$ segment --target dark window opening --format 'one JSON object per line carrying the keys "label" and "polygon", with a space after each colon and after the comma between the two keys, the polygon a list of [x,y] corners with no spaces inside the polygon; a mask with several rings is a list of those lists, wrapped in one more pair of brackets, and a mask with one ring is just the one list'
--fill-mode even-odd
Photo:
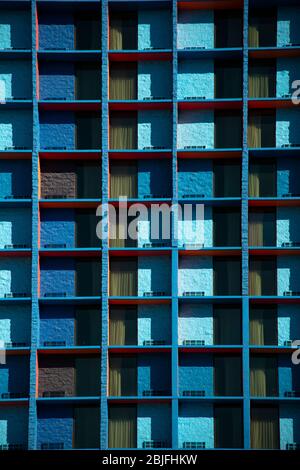
{"label": "dark window opening", "polygon": [[124,357],[116,356],[111,356],[109,362],[109,394],[112,396],[137,396],[137,358],[129,356]]}
{"label": "dark window opening", "polygon": [[251,396],[267,397],[272,396],[278,396],[278,362],[276,357],[268,356],[253,356],[250,360],[250,382]]}
{"label": "dark window opening", "polygon": [[241,295],[241,263],[239,258],[233,258],[215,257],[213,262],[214,276],[214,295],[220,296],[235,295]]}
{"label": "dark window opening", "polygon": [[251,148],[276,147],[276,111],[272,110],[264,110],[257,112],[249,111],[248,138],[248,146]]}
{"label": "dark window opening", "polygon": [[278,345],[278,335],[277,312],[277,306],[267,306],[253,306],[250,311],[250,344],[257,345]]}
{"label": "dark window opening", "polygon": [[261,246],[268,247],[276,245],[276,210],[272,209],[265,208],[263,209],[250,209],[249,214],[249,246]]}
{"label": "dark window opening", "polygon": [[251,408],[251,449],[279,449],[279,412],[278,407],[261,407],[257,406]]}
{"label": "dark window opening", "polygon": [[242,47],[243,33],[243,20],[242,11],[236,11],[232,10],[228,11],[224,10],[215,10],[214,14],[215,16],[215,48],[229,48]]}
{"label": "dark window opening", "polygon": [[241,212],[239,208],[213,208],[213,238],[214,242],[213,245],[217,247],[221,246],[222,247],[228,246],[233,247],[241,245]]}
{"label": "dark window opening", "polygon": [[242,117],[240,111],[225,111],[215,111],[214,115],[215,117],[215,148],[242,148]]}
{"label": "dark window opening", "polygon": [[75,75],[76,79],[75,84],[75,96],[76,100],[101,100],[101,63],[97,64],[98,63],[93,64],[93,63],[84,62],[76,64],[76,68]]}
{"label": "dark window opening", "polygon": [[111,12],[110,15],[109,48],[112,50],[133,50],[137,49],[137,12],[132,11],[130,12],[125,12],[119,13]]}
{"label": "dark window opening", "polygon": [[225,406],[215,405],[214,409],[215,437],[215,448],[227,449],[230,448],[243,448],[243,427],[242,408],[239,406]]}
{"label": "dark window opening", "polygon": [[264,10],[250,11],[249,20],[249,47],[257,48],[258,47],[275,47],[277,42],[277,16],[276,9],[270,9]]}
{"label": "dark window opening", "polygon": [[82,306],[75,309],[75,339],[76,345],[81,346],[96,345],[100,345],[101,341],[101,313],[100,308],[96,308],[88,306]]}
{"label": "dark window opening", "polygon": [[100,435],[99,431],[100,427],[100,410],[99,406],[77,406],[74,410],[74,448],[79,449],[90,449],[99,448],[100,444]]}
{"label": "dark window opening", "polygon": [[215,98],[242,98],[242,65],[241,61],[237,60],[215,60]]}
{"label": "dark window opening", "polygon": [[214,327],[214,344],[219,345],[240,345],[242,342],[241,312],[241,307],[234,305],[219,305],[215,304],[213,309]]}
{"label": "dark window opening", "polygon": [[242,371],[241,358],[238,356],[215,356],[214,362],[215,396],[242,396]]}
{"label": "dark window opening", "polygon": [[277,265],[276,258],[255,258],[250,259],[249,280],[249,287],[250,295],[257,296],[263,295],[268,296],[277,295]]}
{"label": "dark window opening", "polygon": [[98,112],[87,111],[89,112],[81,112],[76,114],[76,149],[99,149],[100,151],[102,141],[101,136],[101,118]]}
{"label": "dark window opening", "polygon": [[76,15],[75,20],[75,48],[81,50],[101,50],[101,20],[100,15],[96,11],[92,12],[84,12],[82,11]]}
{"label": "dark window opening", "polygon": [[122,307],[118,308],[113,306],[110,310],[110,320],[109,325],[110,345],[137,345],[137,311],[136,307]]}
{"label": "dark window opening", "polygon": [[249,98],[259,98],[276,97],[276,60],[268,60],[264,59],[264,61],[258,60],[250,61],[249,68]]}
{"label": "dark window opening", "polygon": [[81,296],[101,296],[101,261],[92,261],[89,259],[81,259],[76,261],[76,295],[80,297]]}
{"label": "dark window opening", "polygon": [[110,149],[137,149],[137,112],[123,112],[115,111],[110,113]]}
{"label": "dark window opening", "polygon": [[128,62],[112,62],[110,65],[110,81],[109,85],[110,99],[113,100],[137,100],[137,67],[136,63]]}
{"label": "dark window opening", "polygon": [[240,163],[236,161],[230,160],[215,160],[213,164],[214,191],[214,197],[240,197],[241,193],[241,172]]}
{"label": "dark window opening", "polygon": [[249,197],[276,197],[277,193],[277,167],[276,160],[270,159],[251,159],[249,167]]}

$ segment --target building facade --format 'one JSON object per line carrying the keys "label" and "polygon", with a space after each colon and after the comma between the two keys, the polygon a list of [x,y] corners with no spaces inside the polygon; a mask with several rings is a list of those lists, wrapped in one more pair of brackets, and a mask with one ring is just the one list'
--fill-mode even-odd
{"label": "building facade", "polygon": [[[300,368],[292,361],[293,341],[300,338],[300,169],[299,106],[291,100],[300,79],[300,2],[287,0],[136,1],[92,0],[0,0],[0,337],[7,357],[0,367],[0,449],[106,449],[110,448],[169,449],[297,449],[300,445]],[[148,208],[161,203],[175,206],[169,236],[152,237],[150,220],[139,219],[136,240],[96,236],[97,206],[110,203],[117,208],[119,196],[127,196],[129,206],[139,202]],[[204,221],[198,226],[194,216],[180,220],[178,210],[186,203],[204,205]],[[191,242],[185,234],[196,229],[196,238]]]}

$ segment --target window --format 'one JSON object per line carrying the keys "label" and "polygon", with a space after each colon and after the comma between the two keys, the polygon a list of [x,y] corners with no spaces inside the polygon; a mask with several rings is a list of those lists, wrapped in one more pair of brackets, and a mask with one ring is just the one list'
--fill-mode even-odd
{"label": "window", "polygon": [[110,114],[110,149],[136,149],[137,145],[137,112],[119,112],[115,111]]}
{"label": "window", "polygon": [[277,407],[252,407],[251,414],[251,448],[256,449],[279,449],[279,415]]}
{"label": "window", "polygon": [[111,356],[109,362],[109,394],[112,396],[137,396],[137,362],[136,357],[132,357],[128,356],[124,357],[118,356]]}
{"label": "window", "polygon": [[278,368],[277,358],[270,356],[252,356],[250,362],[250,380],[251,396],[265,397],[268,396],[278,396],[278,378],[277,374]]}
{"label": "window", "polygon": [[90,449],[99,448],[100,446],[99,440],[100,440],[99,428],[100,428],[100,406],[76,406],[74,410],[74,448],[81,449]]}
{"label": "window", "polygon": [[231,305],[214,305],[213,311],[214,325],[214,344],[219,345],[239,345],[242,343],[241,320],[241,310],[239,306]]}
{"label": "window", "polygon": [[137,162],[126,162],[112,161],[110,165],[110,198],[118,198],[121,196],[125,196],[129,198],[137,198]]}
{"label": "window", "polygon": [[215,148],[242,148],[242,117],[240,111],[225,111],[215,111]]}
{"label": "window", "polygon": [[229,449],[230,448],[243,448],[243,429],[242,408],[239,406],[221,406],[217,405],[214,407],[215,439],[215,448]]}
{"label": "window", "polygon": [[101,312],[100,308],[95,308],[88,306],[82,306],[75,309],[75,330],[74,335],[76,339],[76,345],[81,346],[95,345],[99,345],[101,341]]}
{"label": "window", "polygon": [[101,115],[97,112],[89,111],[87,112],[81,112],[76,114],[76,149],[101,149]]}
{"label": "window", "polygon": [[82,162],[84,163],[78,163],[76,174],[77,172],[76,186],[77,196],[78,198],[93,199],[101,199],[102,183],[102,169],[100,163],[95,163],[87,161]]}
{"label": "window", "polygon": [[79,258],[76,262],[76,296],[82,297],[89,296],[101,296],[101,261],[92,261],[89,259],[85,259]]}
{"label": "window", "polygon": [[132,258],[121,259],[115,258],[110,260],[110,296],[137,296],[137,263],[136,259]]}
{"label": "window", "polygon": [[135,448],[137,445],[137,411],[135,405],[131,405],[123,406],[118,405],[116,406],[110,406],[109,409],[108,437],[108,448]]}
{"label": "window", "polygon": [[215,60],[215,98],[242,98],[242,64],[240,61],[228,60]]}
{"label": "window", "polygon": [[81,11],[75,16],[75,48],[82,50],[101,50],[101,19],[95,10],[93,13]]}
{"label": "window", "polygon": [[214,264],[214,295],[220,296],[227,295],[240,295],[241,291],[241,264],[239,258],[219,257],[215,257],[213,262]]}
{"label": "window", "polygon": [[137,49],[137,12],[124,12],[120,13],[110,12],[110,35],[109,46],[111,50],[132,50]]}
{"label": "window", "polygon": [[276,111],[270,110],[265,110],[257,112],[249,111],[248,137],[248,146],[251,148],[276,147],[275,137],[276,115]]}
{"label": "window", "polygon": [[265,58],[263,62],[259,60],[250,62],[249,67],[249,98],[259,98],[276,97],[276,60],[266,60]]}
{"label": "window", "polygon": [[215,392],[215,396],[242,396],[242,377],[241,358],[237,356],[215,356],[214,361]]}
{"label": "window", "polygon": [[75,229],[76,247],[81,247],[85,248],[90,247],[100,247],[101,241],[97,236],[96,231],[97,224],[99,220],[96,216],[95,210],[81,209],[77,209],[75,216]]}
{"label": "window", "polygon": [[250,258],[249,285],[250,295],[257,296],[265,295],[266,296],[277,295],[277,267],[275,258]]}
{"label": "window", "polygon": [[277,193],[277,168],[276,161],[272,159],[251,159],[249,167],[249,197],[276,197]]}
{"label": "window", "polygon": [[242,47],[243,20],[241,11],[236,11],[232,10],[228,11],[222,10],[215,10],[215,48],[229,48]]}
{"label": "window", "polygon": [[130,308],[120,307],[121,308],[113,307],[110,310],[109,330],[110,340],[110,345],[137,345],[137,309],[134,307]]}
{"label": "window", "polygon": [[240,209],[232,208],[213,208],[213,226],[214,246],[219,247],[219,246],[223,247],[228,246],[232,247],[241,245],[241,216]]}
{"label": "window", "polygon": [[97,64],[98,63],[93,64],[93,63],[84,62],[76,64],[75,78],[75,96],[77,100],[101,100],[101,63]]}
{"label": "window", "polygon": [[257,345],[277,345],[278,343],[277,309],[275,306],[264,306],[252,307],[250,311],[250,344]]}
{"label": "window", "polygon": [[250,12],[249,19],[249,47],[272,47],[276,46],[277,36],[277,20],[276,9],[270,9],[266,10],[259,10]]}
{"label": "window", "polygon": [[121,62],[110,63],[110,82],[109,86],[110,98],[112,100],[133,100],[137,99],[137,66],[135,63],[127,62],[119,63]]}
{"label": "window", "polygon": [[249,211],[249,245],[254,247],[259,246],[269,247],[276,245],[276,211],[273,209],[263,208],[265,209],[257,209]]}
{"label": "window", "polygon": [[214,193],[214,197],[240,197],[241,193],[241,175],[240,164],[233,160],[215,160],[213,164]]}

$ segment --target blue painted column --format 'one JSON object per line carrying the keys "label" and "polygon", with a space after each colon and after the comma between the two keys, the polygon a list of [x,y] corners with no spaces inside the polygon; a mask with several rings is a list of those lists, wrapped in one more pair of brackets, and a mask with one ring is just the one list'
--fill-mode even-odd
{"label": "blue painted column", "polygon": [[248,0],[244,0],[244,17],[243,40],[243,140],[242,163],[242,196],[241,219],[242,239],[242,303],[243,347],[242,357],[243,369],[243,394],[244,398],[243,403],[244,433],[244,449],[250,449],[250,369],[249,346],[249,292],[248,288],[249,274],[248,228],[248,186],[249,162],[248,139],[248,8]]}
{"label": "blue painted column", "polygon": [[[108,449],[108,404],[107,400],[108,388],[107,378],[108,370],[108,271],[109,267],[108,246],[108,242],[107,238],[102,237],[102,328],[101,368],[101,381],[100,426],[100,449]],[[102,204],[105,205],[108,201],[108,137],[109,133],[108,124],[108,37],[108,0],[102,0]]]}
{"label": "blue painted column", "polygon": [[39,341],[39,314],[38,291],[39,249],[38,244],[39,236],[38,232],[39,228],[38,186],[39,176],[38,178],[39,138],[39,122],[37,96],[37,57],[36,30],[37,26],[36,21],[36,0],[31,0],[31,7],[32,35],[32,88],[33,110],[32,173],[32,269],[31,292],[32,300],[31,323],[31,340],[30,363],[30,384],[29,388],[30,392],[28,430],[28,446],[29,450],[35,450],[37,439],[37,407],[36,403],[37,371],[37,349]]}
{"label": "blue painted column", "polygon": [[[172,242],[171,277],[172,305],[171,305],[172,337],[171,367],[172,389],[172,449],[178,449],[178,250],[177,231],[178,213],[174,210],[172,216],[171,238]],[[177,111],[177,80],[178,66],[177,43],[177,4],[176,0],[172,0],[173,52],[173,88],[172,92],[173,106],[172,150],[172,203],[175,208],[178,203],[177,165],[177,124],[178,120]]]}

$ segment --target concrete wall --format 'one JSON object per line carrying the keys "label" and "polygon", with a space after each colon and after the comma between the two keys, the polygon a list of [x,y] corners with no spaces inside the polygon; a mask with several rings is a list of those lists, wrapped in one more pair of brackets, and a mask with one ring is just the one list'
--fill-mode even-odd
{"label": "concrete wall", "polygon": [[67,357],[47,356],[49,357],[40,357],[39,362],[39,373],[38,378],[39,396],[42,397],[44,392],[49,392],[64,391],[66,396],[74,396],[76,387],[75,382],[76,372],[74,359]]}
{"label": "concrete wall", "polygon": [[214,148],[214,112],[210,110],[198,111],[180,111],[178,117],[177,140],[177,148],[181,149],[187,146],[195,146],[199,147],[204,146],[207,148]]}
{"label": "concrete wall", "polygon": [[172,136],[171,134],[172,124],[171,113],[167,110],[147,110],[145,111],[139,111],[138,114],[137,133],[138,137],[138,149],[143,149],[144,147],[155,146],[159,146],[167,148],[171,147]]}
{"label": "concrete wall", "polygon": [[44,406],[39,406],[37,424],[37,449],[41,449],[41,444],[46,443],[53,443],[64,442],[64,449],[72,449],[73,445],[73,429],[74,425],[73,408],[67,405],[61,406]]}
{"label": "concrete wall", "polygon": [[170,295],[171,285],[171,259],[167,256],[140,256],[138,259],[138,295],[143,296],[144,292],[155,291],[164,291],[166,295]]}
{"label": "concrete wall", "polygon": [[75,116],[73,112],[65,111],[67,112],[59,112],[55,111],[51,112],[45,111],[40,114],[40,148],[43,149],[54,146],[57,147],[64,147],[69,150],[74,149],[75,147]]}
{"label": "concrete wall", "polygon": [[55,341],[65,341],[67,346],[73,346],[75,343],[75,311],[74,306],[67,305],[62,307],[58,306],[45,305],[40,308],[40,345],[43,346],[44,342]]}
{"label": "concrete wall", "polygon": [[212,246],[212,220],[211,207],[206,207],[194,204],[181,205],[182,211],[180,218],[179,216],[178,225],[178,245],[191,244],[202,244],[206,243],[206,246]]}
{"label": "concrete wall", "polygon": [[214,15],[212,10],[195,10],[191,11],[183,10],[178,12],[177,39],[177,46],[179,50],[188,47],[195,47],[214,48]]}
{"label": "concrete wall", "polygon": [[31,334],[31,312],[29,306],[25,306],[17,305],[13,306],[5,305],[0,306],[0,341],[7,342],[26,342],[29,346]]}
{"label": "concrete wall", "polygon": [[28,409],[25,407],[0,407],[0,445],[15,444],[21,444],[27,447],[28,420]]}
{"label": "concrete wall", "polygon": [[184,292],[195,291],[201,291],[205,292],[205,295],[213,295],[213,273],[212,258],[205,256],[201,257],[191,256],[182,256],[179,263],[178,278],[178,287],[179,295],[183,295]]}
{"label": "concrete wall", "polygon": [[190,97],[204,97],[207,99],[213,99],[215,91],[214,88],[214,61],[211,59],[204,59],[200,60],[183,60],[179,61],[177,81],[177,99],[181,100]]}
{"label": "concrete wall", "polygon": [[292,85],[293,81],[298,80],[299,59],[295,58],[282,57],[281,59],[280,56],[277,60],[276,86],[276,96],[278,97],[293,93]]}
{"label": "concrete wall", "polygon": [[282,304],[278,304],[278,345],[283,346],[285,341],[291,340],[295,340],[300,338],[300,308],[297,304],[289,305]]}
{"label": "concrete wall", "polygon": [[291,406],[287,404],[281,404],[279,413],[280,425],[279,423],[280,431],[280,449],[285,450],[286,448],[286,444],[295,443],[300,443],[300,410],[298,406]]}
{"label": "concrete wall", "polygon": [[180,356],[179,365],[179,394],[182,395],[183,391],[196,390],[204,390],[207,397],[208,396],[214,396],[213,371],[213,360],[212,356],[201,354],[189,354],[185,353]]}
{"label": "concrete wall", "polygon": [[43,296],[47,293],[63,293],[65,292],[67,296],[75,296],[75,263],[74,259],[70,258],[46,258],[42,260],[40,267],[41,268],[40,281],[40,295]]}
{"label": "concrete wall", "polygon": [[169,395],[171,391],[171,368],[170,357],[166,354],[153,355],[143,354],[138,357],[137,386],[138,396],[142,396],[144,390],[148,390],[152,389],[166,392]]}
{"label": "concrete wall", "polygon": [[182,402],[179,407],[178,428],[178,438],[179,448],[182,448],[184,442],[205,442],[205,448],[214,448],[214,429],[213,404],[206,404]]}
{"label": "concrete wall", "polygon": [[300,289],[299,278],[298,274],[300,266],[300,257],[284,256],[279,256],[277,259],[277,275],[278,291],[277,295],[282,296],[285,291],[299,291]]}
{"label": "concrete wall", "polygon": [[178,343],[182,344],[184,340],[204,340],[206,345],[213,345],[213,309],[211,304],[183,303],[181,305],[178,320]]}
{"label": "concrete wall", "polygon": [[145,340],[161,340],[166,342],[166,344],[171,344],[171,314],[169,305],[149,305],[146,304],[138,306],[138,317],[137,321],[138,337],[138,345],[143,345]]}
{"label": "concrete wall", "polygon": [[0,249],[5,247],[5,245],[18,244],[25,244],[31,247],[31,210],[29,209],[18,208],[10,209],[0,208]]}
{"label": "concrete wall", "polygon": [[61,48],[74,49],[74,36],[75,32],[74,21],[72,13],[63,12],[65,14],[55,13],[50,13],[48,10],[46,13],[40,12],[39,17],[39,49],[52,49]]}
{"label": "concrete wall", "polygon": [[278,109],[276,112],[276,146],[279,147],[286,144],[300,144],[299,132],[300,118],[300,114],[298,109]]}
{"label": "concrete wall", "polygon": [[40,237],[40,245],[42,248],[46,244],[52,243],[53,244],[65,243],[68,248],[75,248],[75,215],[74,210],[70,209],[55,209],[53,210],[45,210],[41,212],[40,217],[41,222]]}
{"label": "concrete wall", "polygon": [[76,198],[77,193],[76,184],[77,179],[76,172],[76,167],[73,162],[63,161],[65,162],[60,162],[59,167],[56,161],[46,161],[42,163],[41,172],[41,198],[50,197],[54,195],[64,195],[70,198]]}
{"label": "concrete wall", "polygon": [[284,46],[290,43],[300,43],[300,32],[298,27],[300,19],[300,8],[290,7],[278,6],[277,23],[277,46],[280,47]]}
{"label": "concrete wall", "polygon": [[197,195],[202,194],[207,198],[213,197],[213,180],[212,161],[205,159],[183,159],[178,161],[178,195],[180,199],[186,195]]}
{"label": "concrete wall", "polygon": [[158,98],[171,99],[172,93],[172,70],[171,63],[166,61],[138,61],[138,99],[142,100],[145,98],[154,97]]}
{"label": "concrete wall", "polygon": [[0,110],[0,150],[4,150],[8,147],[12,147],[14,146],[21,147],[32,148],[32,112],[29,110]]}
{"label": "concrete wall", "polygon": [[28,11],[24,10],[16,10],[12,11],[8,10],[1,10],[0,31],[0,49],[11,48],[24,48],[31,49],[31,21],[30,12],[28,8]]}
{"label": "concrete wall", "polygon": [[32,97],[31,67],[30,61],[22,60],[9,61],[3,60],[0,64],[0,81],[4,81],[5,85],[5,98],[8,99],[14,98],[25,99],[31,99]]}
{"label": "concrete wall", "polygon": [[277,227],[277,246],[281,246],[282,243],[291,242],[300,242],[300,209],[293,207],[277,207],[277,217],[276,221]]}
{"label": "concrete wall", "polygon": [[285,157],[283,158],[279,158],[277,162],[277,193],[278,197],[282,197],[284,195],[288,193],[299,194],[299,187],[300,167],[300,163],[298,159]]}
{"label": "concrete wall", "polygon": [[28,258],[23,258],[2,258],[0,261],[0,297],[4,297],[5,294],[13,292],[18,293],[25,293],[31,296],[31,260]]}
{"label": "concrete wall", "polygon": [[138,197],[142,198],[146,195],[152,194],[155,196],[171,197],[172,185],[171,169],[169,160],[158,160],[142,159],[138,161]]}
{"label": "concrete wall", "polygon": [[13,195],[18,196],[24,196],[31,197],[31,167],[30,162],[26,161],[18,160],[0,160],[0,198]]}
{"label": "concrete wall", "polygon": [[168,447],[171,446],[171,408],[169,404],[147,404],[146,403],[137,405],[137,447],[142,449],[144,441],[157,440],[165,441],[167,443]]}
{"label": "concrete wall", "polygon": [[0,364],[0,393],[12,392],[13,393],[29,393],[29,360],[27,356],[6,356],[6,364]]}
{"label": "concrete wall", "polygon": [[278,382],[279,396],[284,396],[285,392],[293,391],[300,391],[300,380],[299,371],[297,365],[293,365],[291,361],[291,356],[283,355],[278,357]]}
{"label": "concrete wall", "polygon": [[39,67],[40,99],[63,98],[70,100],[75,100],[75,70],[73,62],[42,62]]}
{"label": "concrete wall", "polygon": [[141,10],[138,11],[138,49],[152,48],[167,49],[172,47],[171,35],[172,29],[172,15],[170,10]]}

